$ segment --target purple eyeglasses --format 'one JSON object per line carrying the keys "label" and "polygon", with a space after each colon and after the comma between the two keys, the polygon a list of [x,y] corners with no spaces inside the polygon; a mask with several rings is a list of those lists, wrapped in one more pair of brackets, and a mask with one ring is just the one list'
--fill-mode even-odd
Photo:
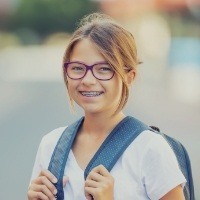
{"label": "purple eyeglasses", "polygon": [[89,69],[92,73],[95,78],[99,80],[106,81],[112,79],[115,73],[115,72],[111,66],[106,62],[102,62],[96,63],[92,65],[87,65],[81,62],[68,62],[64,63],[64,68],[67,75],[70,79],[76,80],[81,79],[86,76],[86,75]]}

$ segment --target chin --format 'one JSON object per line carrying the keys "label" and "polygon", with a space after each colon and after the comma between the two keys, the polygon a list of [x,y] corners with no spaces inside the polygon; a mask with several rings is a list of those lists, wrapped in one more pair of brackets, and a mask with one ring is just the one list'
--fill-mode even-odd
{"label": "chin", "polygon": [[94,109],[84,109],[84,112],[88,114],[97,114],[101,112],[100,110]]}
{"label": "chin", "polygon": [[90,114],[97,114],[102,112],[102,109],[96,107],[92,107],[91,105],[89,106],[81,106],[81,107],[85,113]]}

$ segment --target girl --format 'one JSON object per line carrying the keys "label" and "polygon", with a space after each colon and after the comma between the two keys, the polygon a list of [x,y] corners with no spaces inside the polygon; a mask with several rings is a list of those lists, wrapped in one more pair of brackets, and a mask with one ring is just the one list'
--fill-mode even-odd
{"label": "girl", "polygon": [[[145,131],[138,136],[128,147],[110,172],[102,165],[95,167],[89,174],[86,180],[84,180],[84,170],[91,159],[102,143],[113,129],[118,124],[126,117],[122,110],[127,102],[129,94],[129,88],[137,74],[137,66],[139,63],[134,38],[130,33],[107,16],[102,14],[95,13],[90,15],[83,19],[80,26],[74,33],[66,49],[63,62],[63,73],[65,82],[71,102],[75,101],[84,111],[84,120],[77,133],[65,167],[65,176],[63,177],[64,189],[64,193],[67,199],[84,200],[82,199],[109,200],[121,200],[125,199],[130,200],[146,200],[150,199],[157,200],[184,200],[183,189],[185,178],[179,169],[177,161],[174,154],[169,146],[162,136],[149,131]],[[47,170],[53,151],[58,140],[65,128],[59,128],[44,136],[39,147],[32,175],[32,180],[28,192],[28,200],[38,200],[55,199],[56,189],[53,183],[56,183],[56,178]]]}

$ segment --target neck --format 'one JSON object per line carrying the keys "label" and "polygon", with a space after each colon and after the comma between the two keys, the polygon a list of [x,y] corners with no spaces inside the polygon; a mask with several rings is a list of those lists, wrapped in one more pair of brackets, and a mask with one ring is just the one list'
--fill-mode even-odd
{"label": "neck", "polygon": [[85,117],[82,129],[83,132],[95,137],[95,136],[99,137],[104,136],[110,133],[113,128],[126,116],[121,112],[118,113],[114,115],[113,115],[102,113],[104,114],[85,114]]}

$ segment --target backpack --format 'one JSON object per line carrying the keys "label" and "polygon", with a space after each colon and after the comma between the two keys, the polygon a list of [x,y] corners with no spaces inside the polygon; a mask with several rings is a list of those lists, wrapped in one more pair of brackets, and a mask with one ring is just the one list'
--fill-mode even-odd
{"label": "backpack", "polygon": [[[165,134],[160,132],[159,129],[153,126],[149,126],[138,120],[130,116],[127,116],[114,128],[102,144],[88,164],[84,172],[84,176],[85,180],[91,170],[95,167],[101,164],[109,171],[111,170],[119,158],[125,150],[140,133],[146,130],[150,130],[157,134],[161,134],[166,140],[174,152],[175,154],[180,168],[187,181],[184,190],[185,200],[195,200],[192,173],[191,169],[190,160],[187,152],[183,145],[178,141],[171,137]],[[77,121],[66,128],[59,139],[52,155],[49,165],[48,170],[55,175],[58,181],[55,185],[58,191],[56,196],[57,200],[64,200],[63,181],[64,170],[70,150],[72,146],[77,133],[83,122],[84,116]]]}

